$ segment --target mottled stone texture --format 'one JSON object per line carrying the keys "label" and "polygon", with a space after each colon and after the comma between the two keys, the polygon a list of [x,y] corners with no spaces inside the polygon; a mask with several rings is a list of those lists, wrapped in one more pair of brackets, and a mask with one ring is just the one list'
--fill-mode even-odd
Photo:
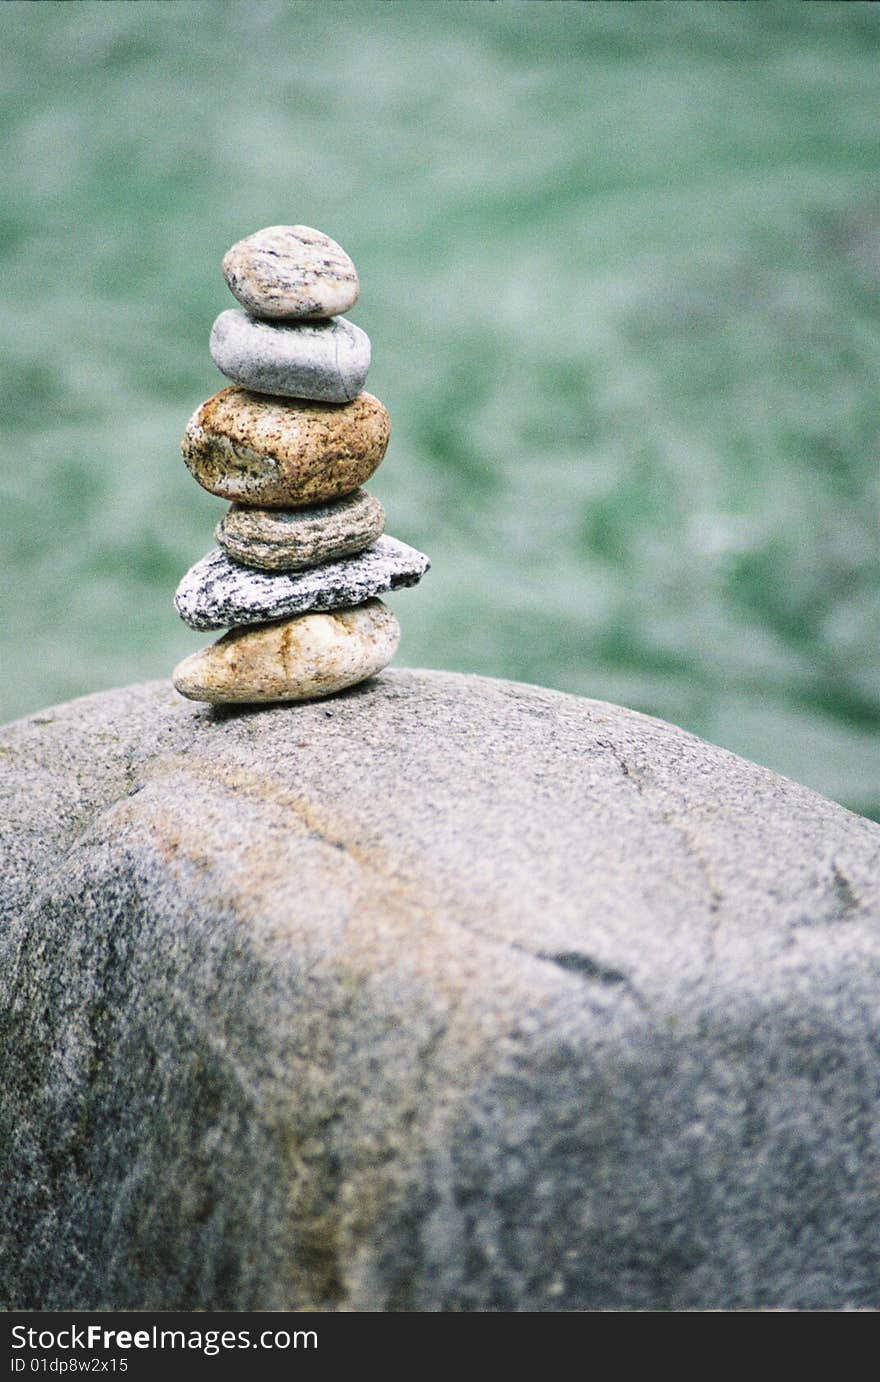
{"label": "mottled stone texture", "polygon": [[292,511],[233,505],[216,527],[215,539],[227,554],[236,561],[261,570],[301,570],[360,552],[381,536],[385,523],[385,511],[379,500],[361,489],[335,502]]}
{"label": "mottled stone texture", "polygon": [[166,683],[123,689],[46,711],[1,733],[0,880],[3,1099],[0,1105],[0,1298],[8,1307],[478,1311],[880,1306],[880,829],[799,787],[667,725],[617,708],[521,685],[436,673],[390,672],[327,703],[222,713],[181,701]]}
{"label": "mottled stone texture", "polygon": [[215,548],[190,568],[177,587],[174,603],[178,614],[191,627],[204,630],[262,623],[312,611],[323,611],[357,605],[377,595],[417,584],[431,565],[428,556],[400,541],[385,535],[358,555],[331,562],[299,572],[266,572],[249,568],[231,560],[221,549]]}
{"label": "mottled stone texture", "polygon": [[371,342],[363,330],[343,318],[295,324],[274,324],[252,319],[244,312],[231,309],[220,314],[214,322],[210,339],[210,351],[215,364],[228,377],[244,388],[266,394],[333,402],[351,401],[360,393],[366,381],[371,359]]}
{"label": "mottled stone texture", "polygon": [[306,226],[278,225],[260,230],[233,245],[222,260],[223,275],[232,293],[251,314],[257,317],[299,319],[330,317],[346,311],[356,302],[359,294],[359,281],[353,262],[337,243],[321,232]]}
{"label": "mottled stone texture", "polygon": [[386,667],[393,658],[400,640],[400,628],[394,614],[376,599],[356,607],[326,614],[309,614],[252,629],[234,630],[214,644],[189,656],[174,669],[172,678],[175,688],[189,699],[217,704],[297,701],[328,696],[359,683]]}
{"label": "mottled stone texture", "polygon": [[371,476],[383,459],[390,435],[390,420],[382,403],[366,391],[346,405],[268,398],[233,386],[220,391],[200,406],[189,421],[181,445],[184,460],[196,480],[211,493],[235,502],[270,507],[296,507],[331,501],[355,490]]}

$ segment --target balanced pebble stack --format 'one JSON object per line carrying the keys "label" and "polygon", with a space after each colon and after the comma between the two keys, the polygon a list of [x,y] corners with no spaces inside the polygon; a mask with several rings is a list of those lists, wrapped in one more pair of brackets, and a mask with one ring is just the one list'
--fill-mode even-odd
{"label": "balanced pebble stack", "polygon": [[174,599],[178,614],[193,629],[229,629],[217,642],[185,659],[173,671],[174,686],[187,698],[215,703],[250,703],[305,700],[330,695],[374,675],[392,660],[400,639],[398,620],[376,596],[418,582],[431,563],[424,554],[384,534],[385,514],[380,502],[361,488],[384,458],[390,434],[389,416],[380,401],[363,390],[372,354],[368,336],[341,315],[358,301],[359,281],[353,262],[331,238],[306,226],[274,226],[253,234],[232,247],[223,259],[223,277],[244,310],[224,310],[213,325],[209,347],[216,365],[233,382],[200,406],[189,422],[182,443],[183,458],[199,485],[232,504],[214,532],[218,544],[183,577]]}

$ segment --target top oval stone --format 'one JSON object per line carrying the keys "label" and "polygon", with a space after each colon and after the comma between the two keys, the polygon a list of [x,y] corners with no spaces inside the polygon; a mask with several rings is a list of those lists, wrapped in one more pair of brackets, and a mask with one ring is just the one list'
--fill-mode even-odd
{"label": "top oval stone", "polygon": [[271,319],[309,319],[330,317],[345,312],[357,301],[360,289],[358,276],[352,261],[339,245],[323,233],[303,225],[285,226],[280,224],[258,231],[233,245],[222,260],[223,275],[232,293],[252,316]]}

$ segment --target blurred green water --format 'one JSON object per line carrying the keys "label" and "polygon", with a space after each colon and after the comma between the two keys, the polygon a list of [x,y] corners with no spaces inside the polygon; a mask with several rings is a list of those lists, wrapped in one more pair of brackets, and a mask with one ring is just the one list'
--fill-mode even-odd
{"label": "blurred green water", "polygon": [[374,339],[370,388],[388,405],[395,429],[388,459],[371,486],[387,505],[390,531],[430,551],[435,567],[423,585],[391,599],[405,627],[400,661],[527,679],[653,712],[804,781],[859,811],[880,816],[880,11],[870,4],[238,3],[81,3],[0,6],[0,229],[3,381],[1,719],[116,683],[160,675],[205,639],[179,624],[169,602],[182,571],[207,549],[222,504],[197,489],[178,456],[179,435],[194,406],[222,384],[206,350],[212,317],[231,303],[217,268],[227,244],[264,224],[298,220],[328,230],[356,258],[364,290],[352,316]]}

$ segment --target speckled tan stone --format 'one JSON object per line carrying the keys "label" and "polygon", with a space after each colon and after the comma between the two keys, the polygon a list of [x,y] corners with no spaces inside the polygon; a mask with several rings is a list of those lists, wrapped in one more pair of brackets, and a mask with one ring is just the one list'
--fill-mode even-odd
{"label": "speckled tan stone", "polygon": [[385,523],[385,511],[380,501],[363,490],[358,490],[338,501],[291,511],[233,505],[214,530],[216,541],[234,561],[262,570],[279,571],[302,570],[361,552],[382,535]]}
{"label": "speckled tan stone", "polygon": [[337,243],[321,232],[302,225],[276,225],[258,231],[233,245],[222,260],[222,272],[232,293],[253,316],[274,319],[305,319],[331,317],[347,310],[357,301],[359,293],[358,275],[350,258]]}
{"label": "speckled tan stone", "polygon": [[284,622],[231,631],[215,643],[181,661],[171,676],[178,692],[189,699],[217,703],[258,703],[307,700],[326,696],[361,682],[384,668],[394,657],[400,638],[399,624],[393,613],[379,600],[371,600],[357,607],[324,614],[308,614]]}
{"label": "speckled tan stone", "polygon": [[190,420],[181,445],[184,459],[195,479],[209,492],[240,504],[263,507],[297,508],[333,500],[354,491],[374,473],[385,454],[390,434],[390,420],[382,403],[365,391],[347,405],[291,401],[253,394],[240,388],[227,387],[202,404]]}

